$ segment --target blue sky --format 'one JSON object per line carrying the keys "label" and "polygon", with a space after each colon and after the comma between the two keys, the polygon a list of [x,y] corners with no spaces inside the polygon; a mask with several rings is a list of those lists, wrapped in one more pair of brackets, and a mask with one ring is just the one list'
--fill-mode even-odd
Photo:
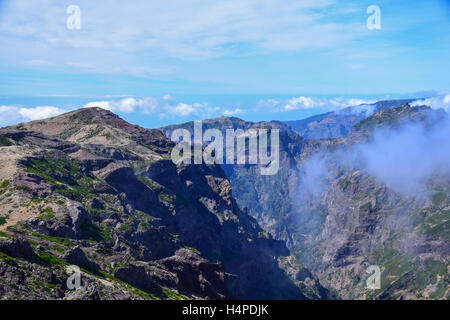
{"label": "blue sky", "polygon": [[[235,115],[247,120],[300,119],[310,115],[383,98],[421,97],[448,92],[450,85],[450,2],[442,0],[390,1],[274,0],[196,0],[134,1],[132,6],[118,1],[51,0],[43,1],[0,1],[0,126],[56,114],[85,106],[98,105],[118,113],[127,120],[149,127],[222,115]],[[369,30],[366,25],[369,15],[366,11],[370,5],[378,5],[381,13],[381,30]],[[67,29],[66,22],[70,15],[65,11],[69,5],[78,5],[81,15],[80,29]]]}

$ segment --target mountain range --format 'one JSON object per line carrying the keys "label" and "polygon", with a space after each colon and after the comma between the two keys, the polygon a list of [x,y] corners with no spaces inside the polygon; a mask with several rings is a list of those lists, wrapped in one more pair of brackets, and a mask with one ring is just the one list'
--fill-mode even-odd
{"label": "mountain range", "polygon": [[343,137],[349,133],[353,125],[354,125],[376,112],[389,108],[400,106],[415,101],[411,99],[402,99],[398,100],[387,100],[379,101],[374,103],[351,106],[337,111],[316,115],[302,120],[288,121],[284,122],[287,124],[298,134],[305,138],[316,139],[326,139]]}
{"label": "mountain range", "polygon": [[[47,119],[24,123],[0,129],[0,296],[4,299],[397,299],[449,299],[449,255],[450,175],[445,164],[430,161],[431,174],[415,185],[409,176],[421,170],[405,171],[406,186],[414,186],[412,190],[401,190],[404,184],[392,179],[401,168],[391,166],[409,158],[402,153],[387,163],[382,156],[396,150],[416,151],[412,137],[420,141],[420,135],[410,135],[418,130],[430,139],[422,143],[429,147],[447,123],[448,116],[444,111],[409,104],[412,100],[390,100],[341,110],[298,121],[249,122],[235,117],[222,117],[203,121],[203,129],[280,129],[280,171],[272,176],[262,176],[258,165],[174,164],[169,157],[175,144],[169,139],[174,129],[183,128],[193,131],[193,121],[152,130],[130,124],[111,112],[100,108],[85,108]],[[70,264],[80,266],[83,285],[75,290],[67,288],[67,268]],[[377,265],[381,271],[381,288],[373,290],[366,288],[367,267]],[[434,153],[434,147],[422,151]]]}

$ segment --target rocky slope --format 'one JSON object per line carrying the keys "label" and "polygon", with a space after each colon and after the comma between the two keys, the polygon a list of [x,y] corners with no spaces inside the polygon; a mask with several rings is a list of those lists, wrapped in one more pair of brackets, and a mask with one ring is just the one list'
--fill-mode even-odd
{"label": "rocky slope", "polygon": [[[450,295],[449,259],[450,255],[449,236],[450,194],[450,177],[446,171],[436,172],[427,177],[427,181],[412,193],[404,193],[383,182],[364,167],[356,163],[346,164],[339,152],[354,152],[354,148],[371,141],[378,132],[387,130],[393,138],[396,132],[414,123],[419,123],[430,130],[440,125],[448,115],[441,111],[434,111],[424,106],[412,107],[404,105],[394,108],[382,110],[354,126],[349,134],[342,141],[339,148],[327,151],[326,161],[327,173],[327,187],[320,193],[306,198],[300,189],[296,199],[296,212],[293,216],[291,230],[295,230],[293,238],[302,239],[306,234],[310,237],[297,242],[293,247],[295,252],[313,252],[304,258],[309,261],[308,266],[320,274],[319,278],[326,284],[335,289],[345,298],[408,299],[448,299]],[[378,265],[381,270],[381,288],[372,292],[366,288],[367,275],[365,271],[369,265]],[[303,226],[311,227],[314,233],[308,232]],[[317,214],[325,219],[319,221],[314,218]],[[419,162],[417,166],[427,165]],[[404,145],[399,148],[408,148]]]}
{"label": "rocky slope", "polygon": [[[357,163],[342,161],[342,155],[354,153],[355,148],[373,140],[374,135],[381,130],[389,130],[393,133],[409,123],[423,123],[426,128],[432,128],[447,116],[444,112],[432,110],[425,106],[411,107],[407,104],[392,108],[382,108],[371,116],[353,125],[344,138],[311,140],[293,133],[289,130],[281,132],[280,170],[275,176],[260,176],[258,167],[253,165],[224,166],[230,181],[239,206],[248,208],[248,212],[277,239],[285,241],[293,254],[291,258],[317,275],[320,281],[337,292],[342,298],[417,299],[448,299],[450,294],[449,277],[449,266],[450,250],[448,242],[450,193],[450,177],[438,173],[430,177],[425,187],[416,192],[422,197],[412,197],[399,193],[391,187],[381,182]],[[366,288],[366,270],[369,265],[378,265],[382,272],[381,289],[371,291]],[[284,269],[289,270],[288,262],[284,261]]]}
{"label": "rocky slope", "polygon": [[[0,130],[2,168],[0,174],[0,295],[3,299],[28,298],[67,299],[218,299],[232,298],[271,299],[298,299],[327,297],[328,293],[313,276],[295,281],[280,267],[277,257],[290,255],[283,242],[275,240],[259,226],[255,219],[239,208],[232,194],[230,183],[221,167],[216,165],[174,165],[168,156],[173,143],[156,130],[150,130],[129,124],[110,112],[97,108],[79,110],[49,119],[20,124]],[[65,268],[70,265],[81,266],[83,286],[76,290],[67,289]]]}

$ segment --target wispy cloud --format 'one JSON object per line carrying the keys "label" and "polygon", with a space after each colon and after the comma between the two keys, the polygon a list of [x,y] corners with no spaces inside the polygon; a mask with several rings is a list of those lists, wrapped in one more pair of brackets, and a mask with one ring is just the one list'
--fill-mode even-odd
{"label": "wispy cloud", "polygon": [[39,107],[29,108],[20,108],[18,111],[23,118],[31,120],[36,120],[51,117],[56,116],[64,112],[65,111],[57,107],[51,106],[37,106]]}
{"label": "wispy cloud", "polygon": [[302,168],[300,186],[302,194],[311,195],[320,195],[329,186],[328,181],[334,170],[339,167],[362,170],[374,177],[379,182],[397,192],[410,197],[423,197],[429,190],[428,182],[433,175],[446,176],[450,175],[450,164],[448,160],[450,156],[450,119],[447,114],[443,119],[435,123],[433,127],[427,127],[423,122],[410,123],[394,130],[385,128],[379,128],[374,131],[372,139],[367,142],[359,144],[344,150],[338,150],[332,153],[320,153],[310,159]]}
{"label": "wispy cloud", "polygon": [[223,115],[226,116],[234,116],[244,114],[246,113],[246,111],[240,108],[237,108],[233,109],[227,109],[223,111]]}
{"label": "wispy cloud", "polygon": [[[168,0],[164,2],[139,0],[130,5],[118,2],[108,4],[82,0],[76,1],[81,10],[81,27],[78,31],[66,29],[66,3],[53,0],[48,0],[40,3],[30,2],[26,3],[12,2],[5,3],[0,24],[0,32],[6,41],[11,38],[35,42],[37,51],[51,55],[52,50],[64,51],[70,60],[65,63],[70,66],[92,68],[88,60],[81,61],[81,56],[77,55],[77,50],[115,50],[125,53],[154,50],[151,55],[161,55],[184,59],[208,59],[221,56],[241,54],[243,47],[252,50],[272,52],[295,52],[310,48],[324,48],[343,43],[358,36],[355,26],[349,23],[327,22],[319,11],[332,5],[334,1],[328,0],[307,0],[303,1],[285,0],[258,1],[252,0],[203,1]],[[79,62],[73,62],[73,58],[77,58]]]}
{"label": "wispy cloud", "polygon": [[448,112],[450,112],[450,93],[446,92],[441,92],[429,98],[414,101],[414,102],[410,104],[413,106],[421,105],[425,105],[430,107],[434,109],[443,109],[447,111]]}
{"label": "wispy cloud", "polygon": [[65,110],[54,106],[43,106],[31,107],[27,108],[22,106],[10,105],[4,105],[0,107],[0,126],[4,126],[27,121],[37,120],[59,115],[65,112]]}
{"label": "wispy cloud", "polygon": [[286,112],[300,110],[316,109],[322,111],[333,111],[354,106],[367,105],[375,102],[375,100],[368,100],[356,98],[344,98],[340,97],[328,99],[309,96],[301,96],[297,97],[293,97],[287,100],[267,99],[259,101],[256,106],[256,110],[264,110],[274,112]]}
{"label": "wispy cloud", "polygon": [[157,99],[153,97],[139,98],[137,99],[133,97],[128,97],[123,99],[117,100],[106,100],[96,101],[90,102],[84,105],[85,108],[93,107],[97,107],[116,112],[126,113],[130,113],[138,111],[145,114],[151,114],[155,112],[158,105]]}
{"label": "wispy cloud", "polygon": [[[178,0],[157,1],[137,0],[131,5],[122,2],[77,0],[74,4],[55,0],[38,1],[3,1],[0,13],[0,64],[5,73],[14,74],[14,79],[0,86],[3,94],[10,92],[20,95],[26,91],[35,94],[57,88],[63,92],[67,84],[79,94],[100,95],[108,84],[137,95],[160,94],[166,91],[182,93],[253,93],[270,92],[276,94],[303,92],[327,93],[332,92],[379,93],[420,91],[425,82],[430,89],[443,90],[449,81],[445,73],[436,78],[434,69],[443,71],[447,65],[448,36],[445,32],[449,19],[443,20],[433,1],[404,4],[406,10],[399,10],[400,5],[382,1],[383,29],[372,32],[365,27],[367,2],[330,0],[219,0],[215,1],[195,0],[190,1]],[[66,24],[69,14],[65,11],[69,4],[79,5],[81,12],[81,29],[69,30]],[[283,105],[289,110],[298,108],[301,103]],[[408,73],[408,79],[402,79]]]}
{"label": "wispy cloud", "polygon": [[[167,119],[176,122],[185,121],[188,119],[204,119],[210,117],[215,117],[225,113],[219,106],[211,105],[206,102],[185,102],[179,101],[167,93],[166,95],[158,96],[138,97],[125,95],[109,96],[105,96],[101,99],[88,102],[83,105],[84,108],[97,107],[108,110],[123,116],[130,115],[138,115],[147,116],[151,115],[160,119]],[[6,126],[23,122],[42,119],[54,116],[77,109],[77,106],[55,107],[57,106],[47,106],[25,107],[21,105],[0,105],[0,126]],[[243,110],[237,109],[231,111],[237,113],[243,112]]]}
{"label": "wispy cloud", "polygon": [[51,65],[51,62],[47,61],[48,60],[33,59],[25,62],[26,65],[33,66],[46,66]]}
{"label": "wispy cloud", "polygon": [[216,106],[211,106],[207,103],[196,102],[192,103],[179,102],[168,94],[161,97],[142,97],[144,98],[128,97],[117,100],[103,100],[90,102],[84,105],[84,107],[98,107],[112,111],[126,114],[133,113],[138,113],[146,115],[156,114],[161,118],[173,117],[171,118],[193,116],[205,117],[214,115],[221,109]]}

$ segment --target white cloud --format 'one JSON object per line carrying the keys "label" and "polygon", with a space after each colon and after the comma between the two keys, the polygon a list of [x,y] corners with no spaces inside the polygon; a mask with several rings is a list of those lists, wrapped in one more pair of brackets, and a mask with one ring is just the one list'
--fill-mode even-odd
{"label": "white cloud", "polygon": [[446,92],[443,92],[429,98],[421,100],[417,100],[411,103],[411,106],[425,105],[430,107],[434,109],[443,109],[447,111],[448,112],[450,112],[450,94]]}
{"label": "white cloud", "polygon": [[167,107],[168,111],[172,113],[172,114],[185,116],[193,114],[197,112],[197,110],[195,106],[190,104],[181,103],[171,107]]}
{"label": "white cloud", "polygon": [[375,111],[375,105],[373,104],[362,104],[358,105],[352,106],[351,107],[343,109],[342,111],[345,112],[349,112],[353,114],[366,114],[366,116],[372,115]]}
{"label": "white cloud", "polygon": [[140,99],[137,99],[133,97],[128,97],[120,100],[100,101],[89,102],[83,106],[86,108],[93,107],[97,107],[112,111],[112,112],[131,113],[139,111],[145,114],[153,114],[158,103],[156,99],[152,97],[148,97]]}
{"label": "white cloud", "polygon": [[[356,98],[344,98],[340,97],[331,99],[306,96],[298,96],[300,97],[295,97],[285,100],[270,99],[264,100],[260,100],[255,108],[258,109],[269,110],[273,112],[286,112],[298,110],[317,109],[324,111],[333,111],[349,107],[357,106],[362,110],[368,110],[369,104],[376,102],[375,100],[367,100]],[[366,108],[363,107],[365,104]]]}
{"label": "white cloud", "polygon": [[171,101],[175,99],[169,94],[167,94],[162,97],[163,100],[167,100]]}
{"label": "white cloud", "polygon": [[281,111],[290,111],[300,109],[308,109],[322,107],[324,102],[318,99],[314,99],[310,97],[300,96],[302,97],[295,97],[288,100],[287,104],[283,107]]}
{"label": "white cloud", "polygon": [[[4,3],[2,9],[3,13],[0,22],[0,33],[15,39],[23,38],[45,44],[48,53],[55,49],[62,50],[73,58],[81,59],[75,64],[90,67],[89,56],[83,62],[76,49],[83,48],[97,50],[103,48],[105,53],[117,49],[122,52],[142,51],[159,53],[163,56],[192,59],[205,59],[238,53],[241,44],[253,50],[273,52],[294,52],[309,48],[320,48],[339,45],[358,36],[359,28],[350,23],[334,23],[323,20],[324,14],[319,12],[335,3],[331,0],[271,0],[267,1],[245,0],[212,1],[194,0],[188,2],[183,0],[152,1],[140,0],[134,1],[132,6],[119,2],[105,4],[94,1],[78,0],[77,4],[81,10],[81,30],[67,30],[66,21],[69,15],[65,11],[67,4],[56,0],[48,0],[37,3],[31,1],[27,4],[14,1]],[[350,13],[339,13],[344,16]]]}
{"label": "white cloud", "polygon": [[[108,110],[115,113],[129,114],[134,113],[144,115],[155,115],[161,118],[172,118],[175,122],[179,118],[194,117],[201,119],[218,116],[222,113],[219,106],[211,106],[207,103],[193,102],[195,103],[178,102],[171,96],[167,94],[161,97],[135,97],[119,95],[122,99],[101,100],[89,102],[84,105],[83,108],[97,107]],[[48,106],[26,107],[19,105],[0,105],[0,126],[6,126],[23,122],[53,117],[73,109],[74,107],[64,109],[53,106]],[[244,110],[237,109],[232,111],[239,112]]]}
{"label": "white cloud", "polygon": [[37,120],[50,117],[56,116],[63,113],[65,111],[57,107],[51,106],[37,106],[39,107],[29,108],[20,108],[18,111],[23,118],[30,120]]}
{"label": "white cloud", "polygon": [[450,175],[450,138],[450,120],[448,116],[430,127],[423,122],[409,123],[393,130],[386,128],[378,128],[373,133],[373,137],[368,141],[331,153],[321,153],[316,155],[302,167],[301,192],[306,194],[319,193],[329,186],[326,180],[332,172],[328,171],[330,163],[334,168],[343,167],[357,169],[362,169],[390,188],[407,196],[422,198],[430,192],[429,179],[434,176],[444,177]]}
{"label": "white cloud", "polygon": [[42,119],[50,117],[56,116],[65,112],[65,110],[52,106],[40,106],[28,108],[13,105],[9,106],[4,105],[0,107],[0,125],[3,126],[14,124],[16,123],[29,121]]}
{"label": "white cloud", "polygon": [[442,175],[450,173],[450,164],[448,160],[450,157],[450,122],[448,116],[434,126],[427,129],[423,123],[417,123],[409,124],[394,132],[387,130],[381,129],[375,132],[373,140],[366,144],[361,145],[356,148],[356,153],[363,159],[368,171],[389,186],[400,192],[413,195],[420,190],[419,194],[423,194],[423,189],[428,190],[427,180],[433,174],[437,174]]}
{"label": "white cloud", "polygon": [[361,106],[371,104],[377,102],[377,100],[369,100],[357,98],[343,98],[339,97],[339,98],[332,99],[330,102],[337,107],[345,107],[352,106],[350,107],[357,106]]}
{"label": "white cloud", "polygon": [[186,117],[189,116],[197,116],[203,118],[205,118],[217,115],[217,112],[221,109],[218,107],[213,107],[206,103],[197,103],[199,102],[191,103],[178,103],[173,99],[169,101],[165,100],[165,104],[163,104],[159,107],[160,111],[160,117],[165,118],[169,115]]}
{"label": "white cloud", "polygon": [[25,64],[32,66],[47,66],[52,64],[49,62],[50,61],[37,59],[33,59],[25,62]]}
{"label": "white cloud", "polygon": [[9,106],[4,105],[0,106],[0,126],[4,126],[19,122],[21,121],[21,116],[19,112],[18,111],[19,107],[15,106]]}
{"label": "white cloud", "polygon": [[145,97],[141,98],[129,97],[118,100],[108,100],[90,102],[84,105],[85,108],[93,107],[97,107],[112,111],[113,112],[128,113],[132,113],[136,112],[148,115],[153,114],[159,114],[159,118],[165,118],[169,116],[178,116],[185,117],[195,115],[205,117],[213,115],[221,109],[218,107],[211,107],[206,103],[190,103],[178,102],[171,96],[167,94],[161,97]]}
{"label": "white cloud", "polygon": [[246,113],[245,112],[245,111],[239,108],[234,108],[236,109],[227,109],[223,111],[223,115],[226,116],[234,116],[242,114]]}

